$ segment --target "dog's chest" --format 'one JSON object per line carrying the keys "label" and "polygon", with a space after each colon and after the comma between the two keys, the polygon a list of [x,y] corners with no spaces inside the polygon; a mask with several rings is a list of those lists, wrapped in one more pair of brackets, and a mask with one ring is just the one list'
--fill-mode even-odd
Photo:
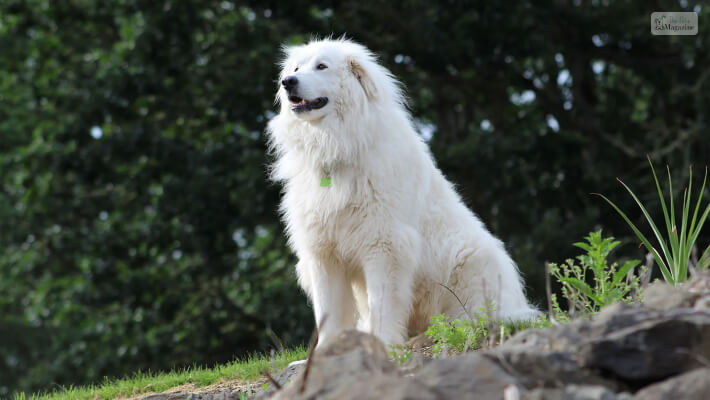
{"label": "dog's chest", "polygon": [[335,175],[325,181],[317,176],[290,182],[284,197],[284,210],[293,234],[308,241],[308,247],[338,247],[358,233],[368,218],[366,211],[371,200],[366,187],[364,188],[355,179],[348,179]]}

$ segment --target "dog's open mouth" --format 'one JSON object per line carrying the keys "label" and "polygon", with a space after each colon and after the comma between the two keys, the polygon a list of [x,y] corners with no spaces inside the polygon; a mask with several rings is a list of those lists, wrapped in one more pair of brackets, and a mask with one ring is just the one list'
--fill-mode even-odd
{"label": "dog's open mouth", "polygon": [[292,105],[292,110],[297,113],[309,111],[319,109],[324,107],[328,102],[328,97],[319,97],[313,100],[307,100],[297,96],[289,96],[288,98]]}

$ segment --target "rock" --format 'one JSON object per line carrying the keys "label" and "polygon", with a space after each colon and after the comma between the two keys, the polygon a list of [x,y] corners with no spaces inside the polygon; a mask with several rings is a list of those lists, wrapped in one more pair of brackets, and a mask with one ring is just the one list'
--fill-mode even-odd
{"label": "rock", "polygon": [[710,270],[702,270],[695,273],[690,280],[676,287],[661,281],[656,281],[644,290],[643,299],[643,303],[646,307],[657,310],[669,310],[677,308],[682,308],[693,307],[697,309],[707,309],[710,305]]}
{"label": "rock", "polygon": [[531,391],[521,398],[524,400],[630,400],[634,398],[629,393],[623,393],[617,394],[602,386],[584,385],[570,385],[562,388],[538,388]]}
{"label": "rock", "polygon": [[383,343],[373,335],[368,334],[354,330],[350,330],[341,333],[324,348],[316,352],[316,358],[329,358],[350,353],[355,349],[359,349],[370,355],[374,358],[382,360],[388,360],[389,355]]}
{"label": "rock", "polygon": [[[305,367],[305,362],[292,362],[282,371],[272,378],[278,382],[281,387],[285,386],[303,371]],[[270,398],[271,395],[278,391],[278,389],[274,384],[269,383],[267,391],[258,391],[256,395],[253,398],[253,400],[257,400]]]}
{"label": "rock", "polygon": [[572,384],[600,385],[615,391],[624,386],[612,380],[606,379],[589,370],[581,368],[577,363],[572,353],[556,351],[543,351],[532,348],[503,346],[490,352],[484,353],[484,356],[496,361],[505,368],[507,372],[512,373],[526,387],[561,387]]}
{"label": "rock", "polygon": [[707,296],[700,297],[696,300],[693,306],[694,309],[699,310],[706,310],[710,309],[710,295],[705,295]]}
{"label": "rock", "polygon": [[[530,348],[544,353],[534,356],[542,359],[531,363],[538,367],[528,369],[527,375],[528,379],[538,379],[543,372],[571,374],[571,358],[580,370],[571,376],[574,380],[566,383],[589,383],[600,384],[613,389],[601,377],[619,382],[618,389],[627,385],[634,389],[700,366],[703,358],[710,359],[710,310],[699,310],[688,307],[661,311],[620,303],[606,308],[591,320],[577,320],[567,324],[536,332],[524,332],[510,339],[501,349],[510,348],[509,357],[530,357]],[[548,364],[548,369],[539,366],[543,363]],[[566,357],[570,359],[565,363],[561,361]]]}
{"label": "rock", "polygon": [[656,281],[647,287],[643,293],[643,304],[647,307],[651,309],[664,311],[682,307],[689,307],[693,304],[693,299],[696,295],[680,288],[678,288],[660,281]]}
{"label": "rock", "polygon": [[282,386],[283,386],[289,382],[305,368],[305,363],[291,363],[289,366],[275,376],[274,375],[274,379]]}
{"label": "rock", "polygon": [[432,358],[423,356],[422,354],[416,352],[412,352],[408,361],[405,362],[400,365],[399,368],[405,376],[410,376],[419,370],[432,361]]}
{"label": "rock", "polygon": [[471,353],[457,357],[443,360],[433,360],[422,367],[412,376],[406,377],[388,357],[381,342],[371,335],[349,330],[314,355],[305,385],[303,385],[304,371],[300,372],[288,385],[268,398],[275,399],[336,399],[341,400],[358,399],[427,400],[468,397],[473,392],[484,398],[502,398],[503,391],[508,385],[519,385],[518,379],[507,372],[495,362],[479,354]]}
{"label": "rock", "polygon": [[640,400],[657,400],[672,399],[695,400],[702,400],[710,398],[710,368],[700,368],[649,386],[637,392],[633,399]]}
{"label": "rock", "polygon": [[305,367],[305,362],[303,363],[292,363],[286,368],[273,378],[282,386],[289,382],[292,378],[302,371]]}
{"label": "rock", "polygon": [[681,286],[682,288],[688,292],[699,296],[706,295],[710,294],[710,269],[705,269],[696,272],[691,279]]}
{"label": "rock", "polygon": [[544,350],[549,350],[550,344],[550,331],[556,329],[555,327],[544,330],[538,329],[530,329],[519,332],[514,335],[505,342],[505,347],[513,347],[524,348],[522,347],[534,348]]}
{"label": "rock", "polygon": [[406,344],[406,347],[412,349],[417,349],[432,346],[433,344],[432,340],[427,335],[423,333],[409,339]]}
{"label": "rock", "polygon": [[[613,320],[601,321],[602,325],[609,324],[603,329],[606,333],[598,337],[593,336],[585,340],[576,352],[577,359],[581,366],[592,369],[598,369],[634,386],[656,381],[701,365],[699,360],[710,359],[710,312],[684,308],[661,312],[639,309],[627,309],[620,312]],[[624,318],[632,319],[636,322],[631,325],[624,323],[617,326],[612,323]]]}
{"label": "rock", "polygon": [[581,318],[569,323],[542,330],[526,330],[515,335],[505,344],[511,346],[523,346],[554,351],[573,351],[591,338],[600,337],[623,328],[635,325],[648,317],[635,312],[639,308],[623,303],[616,303],[605,308],[591,320]]}
{"label": "rock", "polygon": [[470,397],[474,392],[478,398],[489,399],[502,398],[503,392],[509,385],[521,386],[519,379],[514,375],[509,373],[496,362],[479,353],[469,353],[451,358],[439,360],[434,360],[415,374],[414,380],[435,391],[440,399],[457,399]]}
{"label": "rock", "polygon": [[371,335],[356,331],[347,331],[342,333],[324,348],[315,352],[309,366],[299,373],[281,390],[274,393],[272,399],[335,399],[362,398],[385,398],[400,375],[396,365],[388,359],[388,355],[383,344],[378,339]]}

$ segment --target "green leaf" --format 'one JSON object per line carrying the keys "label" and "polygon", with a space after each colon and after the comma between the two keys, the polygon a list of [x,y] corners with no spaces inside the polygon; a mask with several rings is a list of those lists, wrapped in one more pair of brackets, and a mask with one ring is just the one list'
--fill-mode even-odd
{"label": "green leaf", "polygon": [[649,164],[650,164],[656,186],[658,191],[662,206],[664,215],[670,248],[671,258],[664,249],[669,268],[674,271],[673,276],[677,277],[674,259],[677,260],[678,256],[679,244],[675,216],[675,210],[673,192],[672,180],[669,167],[667,166],[667,172],[669,188],[670,212],[671,214],[669,218],[665,205],[664,196],[660,189],[660,185],[650,158],[648,157]]}
{"label": "green leaf", "polygon": [[702,228],[702,227],[706,221],[707,218],[710,213],[710,205],[709,203],[702,215],[697,225],[696,230],[693,234],[690,241],[689,242],[691,245],[695,243]]}
{"label": "green leaf", "polygon": [[[693,217],[692,216],[691,225],[689,231],[691,236],[696,232],[695,227],[696,229],[696,220],[703,196],[705,188],[707,178],[707,174],[708,170],[706,166],[705,171],[705,175],[703,180],[703,184],[699,193]],[[697,229],[697,232],[699,232],[702,226],[701,224]]]}
{"label": "green leaf", "polygon": [[666,264],[661,257],[659,253],[650,243],[646,238],[627,216],[624,212],[620,210],[617,206],[602,194],[595,194],[602,198],[614,208],[622,217],[632,229],[637,236],[642,242],[649,252],[653,255],[655,260],[658,265],[665,280],[671,284],[675,284],[674,277]]}
{"label": "green leaf", "polygon": [[592,248],[587,244],[582,242],[577,242],[573,244],[573,245],[586,251],[591,251]]}
{"label": "green leaf", "polygon": [[677,259],[674,261],[677,267],[676,274],[680,281],[685,281],[687,276],[688,262],[688,257],[690,250],[687,245],[686,227],[688,219],[690,204],[690,194],[692,186],[692,170],[691,168],[690,180],[691,178],[688,189],[684,191],[683,198],[682,215],[681,222],[679,247],[679,251],[676,255]]}
{"label": "green leaf", "polygon": [[706,249],[701,256],[698,261],[699,266],[701,269],[705,269],[709,267],[710,265],[710,244]]}
{"label": "green leaf", "polygon": [[[649,155],[647,155],[647,159],[651,168],[654,180],[660,200],[669,237],[671,234],[672,226],[674,222],[672,224],[667,210],[665,201],[664,196],[661,189],[659,181],[655,172],[655,169]],[[668,170],[669,174],[669,185],[670,183],[670,173]],[[671,202],[672,200],[672,189],[671,191]]]}
{"label": "green leaf", "polygon": [[595,303],[599,305],[603,303],[602,299],[596,294],[594,292],[590,286],[584,282],[578,279],[570,277],[561,278],[560,281],[568,284],[579,290],[583,294],[592,299]]}

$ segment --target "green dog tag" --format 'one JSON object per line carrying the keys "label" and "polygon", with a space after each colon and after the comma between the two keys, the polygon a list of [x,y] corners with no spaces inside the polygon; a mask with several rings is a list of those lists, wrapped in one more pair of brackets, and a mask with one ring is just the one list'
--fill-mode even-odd
{"label": "green dog tag", "polygon": [[332,184],[332,179],[329,177],[325,177],[321,178],[320,186],[323,187],[330,187]]}

